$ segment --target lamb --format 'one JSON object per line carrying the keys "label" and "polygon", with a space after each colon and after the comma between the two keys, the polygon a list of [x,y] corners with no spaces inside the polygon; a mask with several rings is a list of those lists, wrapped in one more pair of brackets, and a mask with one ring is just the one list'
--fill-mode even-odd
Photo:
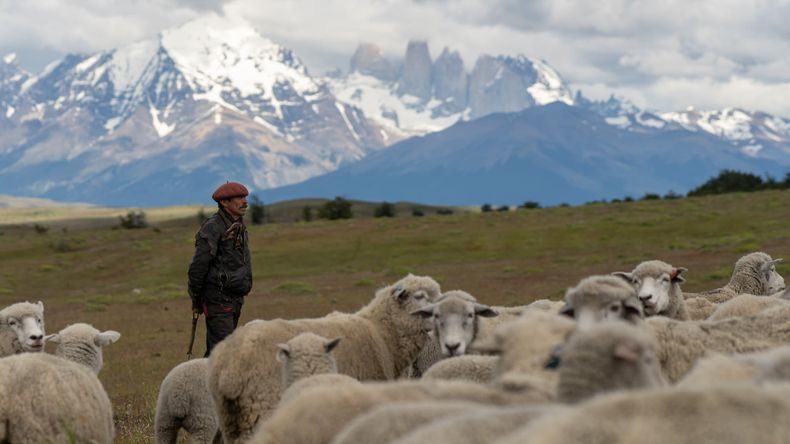
{"label": "lamb", "polygon": [[709,352],[730,353],[743,353],[763,350],[790,342],[790,306],[783,305],[752,316],[733,318],[717,321],[679,321],[661,317],[650,317],[644,322],[658,342],[658,355],[664,374],[670,382],[675,382],[688,372],[694,362]]}
{"label": "lamb", "polygon": [[272,358],[276,350],[276,345],[302,332],[313,332],[328,337],[342,336],[345,345],[335,352],[338,372],[363,380],[375,380],[394,379],[400,371],[412,362],[427,341],[422,322],[408,313],[434,300],[440,295],[440,286],[432,278],[409,275],[396,283],[378,290],[369,304],[353,314],[338,313],[322,318],[310,319],[258,321],[246,324],[220,343],[211,354],[209,368],[209,387],[218,410],[223,439],[230,444],[248,439],[259,422],[268,418],[278,402],[281,392],[281,382],[277,376],[278,366]]}
{"label": "lamb", "polygon": [[766,296],[774,294],[784,289],[784,279],[776,271],[775,264],[783,259],[772,259],[770,255],[762,252],[754,252],[739,258],[735,265],[730,281],[724,287],[700,293],[685,293],[684,295],[687,299],[691,297],[703,297],[717,304],[725,302],[741,294],[750,294]]}
{"label": "lamb", "polygon": [[0,441],[20,443],[59,442],[81,442],[112,443],[114,436],[113,416],[111,403],[97,375],[102,366],[102,348],[118,339],[120,334],[113,331],[100,332],[87,324],[75,324],[47,337],[47,341],[59,343],[55,356],[44,353],[24,353],[0,359],[0,397],[4,402],[0,403],[0,423],[4,425]]}
{"label": "lamb", "polygon": [[637,322],[644,317],[643,305],[632,286],[625,282],[621,278],[609,275],[597,275],[582,279],[577,285],[566,292],[565,298],[566,304],[560,313],[577,319],[580,328],[585,328],[605,319],[623,319],[633,322]]}
{"label": "lamb", "polygon": [[760,296],[748,294],[742,294],[719,305],[713,313],[707,318],[711,321],[725,319],[731,317],[746,316],[756,314],[770,308],[782,305],[787,305],[788,301],[779,297],[764,296]]}
{"label": "lamb", "polygon": [[620,389],[661,387],[666,385],[656,357],[656,341],[642,329],[619,320],[604,322],[585,330],[574,333],[559,353],[559,381],[557,391],[559,401],[569,403],[579,402],[601,392]]}
{"label": "lamb", "polygon": [[268,444],[288,442],[292,444],[327,443],[357,416],[375,407],[394,402],[413,402],[433,400],[442,401],[463,401],[497,405],[510,405],[546,401],[548,397],[538,392],[512,392],[489,386],[461,381],[397,381],[399,382],[369,383],[344,386],[341,391],[331,387],[317,387],[305,391],[276,410],[270,418],[262,424],[249,442],[253,444]]}
{"label": "lamb", "polygon": [[44,348],[44,327],[43,304],[40,300],[37,304],[26,302],[17,303],[0,310],[0,357],[8,356],[23,352],[41,352]]}
{"label": "lamb", "polygon": [[176,366],[167,374],[161,384],[157,401],[154,427],[155,431],[155,439],[157,444],[171,444],[177,442],[178,431],[182,428],[190,435],[190,442],[210,443],[220,434],[214,404],[208,389],[207,379],[208,371],[208,357],[186,361]]}
{"label": "lamb", "polygon": [[643,261],[631,272],[616,272],[611,274],[622,278],[633,285],[639,299],[643,302],[645,316],[659,315],[681,320],[689,319],[680,283],[686,280],[680,275],[688,269],[681,267],[675,267],[665,262],[658,260]]}
{"label": "lamb", "polygon": [[341,338],[328,339],[310,332],[305,332],[298,335],[283,344],[278,344],[277,361],[281,363],[281,380],[283,388],[287,388],[297,380],[317,374],[332,373],[337,373],[337,364],[331,353],[339,343]]}
{"label": "lamb", "polygon": [[786,419],[790,413],[790,386],[784,384],[775,386],[758,387],[751,385],[740,385],[732,387],[691,388],[614,393],[595,398],[575,408],[554,414],[542,416],[514,433],[494,442],[498,444],[534,443],[547,444],[619,444],[630,443],[655,444],[662,443],[691,444],[708,443],[731,444],[751,442],[767,444],[790,442],[790,423]]}

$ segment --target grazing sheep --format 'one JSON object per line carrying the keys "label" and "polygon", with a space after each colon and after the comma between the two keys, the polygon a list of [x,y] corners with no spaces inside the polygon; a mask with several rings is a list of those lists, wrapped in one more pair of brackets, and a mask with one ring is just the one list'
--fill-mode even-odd
{"label": "grazing sheep", "polygon": [[171,370],[164,379],[161,384],[157,401],[154,427],[156,444],[173,444],[177,442],[178,431],[183,428],[188,434],[192,443],[211,443],[219,434],[218,422],[213,401],[209,392],[207,383],[208,365],[208,358],[201,358],[187,361],[178,365]]}
{"label": "grazing sheep", "polygon": [[621,278],[609,275],[597,275],[582,279],[577,285],[567,291],[565,296],[566,306],[561,310],[562,314],[575,318],[579,324],[579,328],[585,328],[605,319],[624,319],[634,323],[644,317],[643,304],[639,299],[634,288]]}
{"label": "grazing sheep", "polygon": [[44,353],[24,353],[0,359],[0,418],[0,424],[5,424],[3,442],[24,443],[61,442],[112,443],[114,438],[113,416],[111,403],[96,374],[102,365],[102,347],[116,341],[120,335],[115,331],[100,332],[85,324],[75,324],[54,335],[48,336],[47,340],[60,344],[55,356]]}
{"label": "grazing sheep", "polygon": [[[692,297],[685,299],[686,310],[689,320],[702,320],[706,319],[717,309],[718,305],[703,297]],[[683,297],[689,294],[686,292]]]}
{"label": "grazing sheep", "polygon": [[685,386],[694,387],[709,385],[731,384],[735,382],[790,382],[790,346],[782,346],[760,352],[745,354],[726,355],[715,353],[698,360],[690,372],[679,381],[677,385],[681,387]]}
{"label": "grazing sheep", "polygon": [[281,378],[283,390],[298,380],[316,374],[337,373],[337,364],[331,353],[340,342],[340,337],[329,340],[322,336],[306,332],[296,336],[285,343],[278,344],[277,360],[281,365]]}
{"label": "grazing sheep", "polygon": [[559,401],[570,403],[579,402],[601,392],[623,389],[662,387],[666,385],[656,355],[656,342],[648,333],[639,328],[619,320],[603,322],[590,328],[573,333],[559,353],[560,360],[558,368],[559,378],[557,393]]}
{"label": "grazing sheep", "polygon": [[413,402],[433,400],[440,401],[463,401],[497,405],[510,405],[544,401],[548,398],[541,393],[533,392],[511,392],[490,386],[462,381],[396,381],[343,386],[342,391],[332,387],[318,387],[307,390],[279,407],[268,420],[263,423],[249,442],[251,444],[270,444],[287,442],[291,444],[312,444],[327,443],[353,419],[375,407],[395,402]]}
{"label": "grazing sheep", "polygon": [[661,317],[648,318],[645,323],[657,340],[659,360],[664,374],[670,382],[675,382],[688,372],[694,363],[709,352],[730,353],[745,353],[758,351],[790,343],[790,306],[779,306],[751,316],[725,319],[718,321],[679,321]]}
{"label": "grazing sheep", "polygon": [[496,444],[624,444],[629,443],[652,444],[699,444],[703,443],[734,444],[750,443],[777,444],[790,442],[790,389],[787,385],[769,386],[738,385],[733,387],[716,387],[620,392],[597,397],[575,408],[541,417],[510,435],[495,441]]}
{"label": "grazing sheep", "polygon": [[633,285],[639,299],[643,302],[645,316],[659,315],[681,320],[687,320],[688,316],[683,295],[680,284],[686,280],[680,275],[688,269],[681,267],[675,267],[665,262],[658,260],[641,262],[632,272],[616,272],[611,274],[622,278]]}
{"label": "grazing sheep", "polygon": [[725,319],[731,317],[746,316],[756,314],[770,308],[782,305],[788,305],[788,301],[779,297],[764,296],[760,296],[748,294],[742,294],[719,305],[716,309],[707,319],[711,321]]}
{"label": "grazing sheep", "polygon": [[700,293],[685,293],[684,295],[687,299],[691,297],[703,297],[717,304],[725,302],[741,294],[750,294],[767,296],[778,292],[784,289],[784,279],[776,271],[775,264],[783,259],[772,259],[770,255],[762,252],[754,252],[739,258],[735,265],[730,281],[724,287]]}
{"label": "grazing sheep", "polygon": [[331,440],[331,444],[387,443],[399,437],[407,434],[418,427],[449,416],[455,416],[464,412],[480,408],[482,404],[452,401],[441,401],[439,402],[399,402],[380,406],[358,416],[351,421]]}
{"label": "grazing sheep", "polygon": [[369,304],[353,314],[336,313],[323,318],[309,319],[257,321],[246,324],[220,343],[211,353],[209,368],[209,387],[217,407],[224,441],[230,444],[248,439],[259,422],[268,418],[278,402],[281,392],[281,382],[278,376],[279,367],[274,358],[277,344],[287,340],[302,332],[311,332],[328,337],[343,337],[344,346],[335,352],[338,372],[363,380],[375,380],[394,379],[400,371],[412,362],[427,341],[422,322],[408,313],[436,299],[440,293],[439,285],[432,278],[409,275],[393,285],[380,289]]}
{"label": "grazing sheep", "polygon": [[424,380],[465,380],[480,383],[490,383],[495,379],[497,366],[500,358],[496,356],[479,355],[469,354],[445,359],[438,362],[429,368],[422,377]]}
{"label": "grazing sheep", "polygon": [[13,304],[0,310],[0,357],[7,356],[23,352],[42,352],[44,347],[44,328],[43,303],[40,301],[36,304],[25,302]]}
{"label": "grazing sheep", "polygon": [[488,406],[465,410],[455,414],[440,418],[394,440],[391,444],[487,444],[498,438],[519,429],[539,417],[566,410],[562,407],[554,405],[528,405],[524,406],[492,407]]}

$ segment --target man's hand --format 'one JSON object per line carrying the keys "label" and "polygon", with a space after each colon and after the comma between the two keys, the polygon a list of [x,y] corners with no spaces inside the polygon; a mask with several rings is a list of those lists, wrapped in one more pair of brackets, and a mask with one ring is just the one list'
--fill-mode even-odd
{"label": "man's hand", "polygon": [[192,313],[202,314],[203,312],[203,304],[201,300],[197,299],[192,299]]}

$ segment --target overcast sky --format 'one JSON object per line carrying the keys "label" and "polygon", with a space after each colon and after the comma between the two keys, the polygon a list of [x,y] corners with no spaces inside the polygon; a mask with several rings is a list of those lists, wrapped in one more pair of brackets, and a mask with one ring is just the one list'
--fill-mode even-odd
{"label": "overcast sky", "polygon": [[426,39],[434,57],[446,46],[460,51],[469,70],[479,54],[521,54],[546,60],[576,89],[593,98],[604,98],[613,93],[626,97],[642,107],[660,110],[680,110],[692,105],[703,110],[733,106],[766,111],[790,118],[790,0],[301,0],[159,0],[0,0],[0,53],[17,52],[19,64],[34,72],[66,52],[89,52],[113,48],[156,35],[161,30],[210,12],[245,17],[261,34],[296,51],[315,75],[335,67],[347,69],[349,58],[360,41],[378,44],[389,59],[401,59],[409,39]]}

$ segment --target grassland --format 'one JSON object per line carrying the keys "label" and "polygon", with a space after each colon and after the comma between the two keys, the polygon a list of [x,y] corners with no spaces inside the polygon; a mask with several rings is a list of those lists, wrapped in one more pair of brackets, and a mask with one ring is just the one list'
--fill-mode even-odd
{"label": "grassland", "polygon": [[[255,318],[319,316],[332,310],[355,310],[366,303],[377,287],[410,272],[432,275],[447,289],[463,289],[491,304],[522,304],[538,298],[561,298],[565,289],[587,275],[629,269],[643,259],[659,258],[689,268],[685,290],[696,291],[718,287],[727,282],[734,261],[744,253],[762,249],[775,257],[790,256],[790,193],[779,191],[698,198],[485,213],[458,213],[448,216],[408,217],[270,224],[250,227],[255,281],[243,311],[242,323]],[[75,322],[88,322],[100,328],[121,331],[121,341],[107,348],[101,377],[113,401],[117,422],[118,442],[151,442],[154,409],[158,386],[167,371],[185,358],[190,324],[190,307],[186,294],[185,278],[197,227],[196,208],[186,208],[179,214],[159,219],[153,229],[127,230],[114,228],[109,224],[81,224],[74,221],[39,234],[29,225],[0,225],[0,307],[20,300],[44,301],[49,333]],[[196,353],[203,353],[204,325],[200,326]],[[780,264],[779,271],[787,276],[790,264]],[[14,223],[32,222],[18,217]]]}

